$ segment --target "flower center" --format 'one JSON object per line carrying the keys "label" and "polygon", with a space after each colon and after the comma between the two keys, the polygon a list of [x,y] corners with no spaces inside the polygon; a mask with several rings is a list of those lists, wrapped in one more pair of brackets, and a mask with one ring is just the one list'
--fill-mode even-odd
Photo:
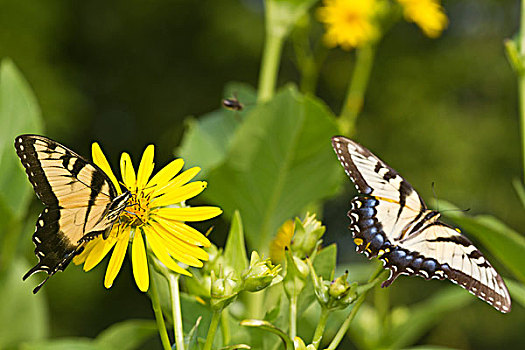
{"label": "flower center", "polygon": [[136,227],[145,224],[148,220],[150,209],[150,198],[149,194],[145,195],[143,191],[139,191],[137,192],[133,192],[129,203],[130,203],[123,215],[123,220],[131,225]]}

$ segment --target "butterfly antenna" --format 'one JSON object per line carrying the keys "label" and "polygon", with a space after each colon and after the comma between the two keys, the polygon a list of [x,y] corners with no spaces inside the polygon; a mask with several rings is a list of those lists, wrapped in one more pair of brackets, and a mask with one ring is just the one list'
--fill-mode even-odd
{"label": "butterfly antenna", "polygon": [[431,187],[432,187],[432,191],[434,196],[434,198],[436,202],[437,211],[439,212],[439,203],[437,195],[435,189],[435,182],[432,182]]}

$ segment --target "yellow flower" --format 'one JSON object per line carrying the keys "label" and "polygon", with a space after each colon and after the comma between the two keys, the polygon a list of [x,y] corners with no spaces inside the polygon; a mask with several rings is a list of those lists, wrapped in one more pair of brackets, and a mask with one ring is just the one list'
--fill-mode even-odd
{"label": "yellow flower", "polygon": [[[194,207],[186,207],[184,201],[201,193],[206,186],[206,182],[202,181],[189,182],[201,170],[197,167],[191,168],[177,175],[184,165],[183,159],[175,159],[150,179],[154,166],[154,146],[150,145],[145,150],[136,175],[130,156],[126,153],[122,153],[120,165],[123,183],[132,195],[127,208],[116,221],[108,238],[104,240],[101,235],[87,243],[83,252],[74,259],[75,264],[84,264],[84,270],[89,271],[94,267],[113,249],[104,280],[105,287],[110,288],[122,265],[129,243],[131,243],[131,256],[134,278],[139,289],[144,292],[149,288],[148,258],[147,251],[151,250],[159,261],[174,272],[191,276],[189,272],[179,265],[177,261],[189,266],[202,267],[202,260],[208,260],[208,255],[200,246],[209,247],[212,243],[197,230],[185,224],[186,221],[203,221],[222,214],[221,208],[208,206]],[[98,144],[94,143],[92,147],[93,160],[109,177],[120,195],[122,192],[119,184]]]}
{"label": "yellow flower", "polygon": [[331,47],[339,45],[344,49],[348,50],[352,48],[361,46],[375,40],[379,37],[379,30],[374,20],[378,7],[377,0],[324,0],[324,7],[318,8],[318,17],[321,22],[325,23],[326,31],[324,38],[326,44]]}
{"label": "yellow flower", "polygon": [[448,24],[448,20],[440,3],[440,0],[397,0],[403,7],[404,16],[407,21],[411,21],[417,24],[428,37],[434,38],[438,37]]}
{"label": "yellow flower", "polygon": [[294,234],[295,228],[295,224],[294,220],[288,220],[279,228],[275,237],[270,244],[270,256],[271,260],[275,263],[279,263],[284,260],[285,248],[286,247],[290,248],[292,238]]}

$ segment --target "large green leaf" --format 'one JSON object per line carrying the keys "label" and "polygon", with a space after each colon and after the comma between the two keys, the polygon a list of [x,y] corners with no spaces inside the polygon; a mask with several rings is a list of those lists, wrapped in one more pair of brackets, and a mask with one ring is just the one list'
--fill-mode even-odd
{"label": "large green leaf", "polygon": [[474,237],[516,276],[521,282],[525,282],[525,245],[525,237],[521,235],[496,218],[488,215],[468,216],[451,204],[440,200],[440,208],[447,208],[443,211],[445,216],[451,219],[455,222],[470,235]]}
{"label": "large green leaf", "polygon": [[23,282],[21,276],[30,268],[21,258],[13,261],[8,269],[0,276],[0,300],[4,301],[0,311],[0,349],[8,348],[25,341],[39,340],[44,338],[48,335],[49,323],[47,315],[47,309],[43,292],[33,296],[32,289],[33,285],[27,285],[35,281]]}
{"label": "large green leaf", "polygon": [[335,119],[329,109],[313,97],[303,96],[292,87],[284,89],[270,101],[256,106],[247,117],[236,133],[231,145],[230,151],[225,162],[208,175],[209,187],[205,195],[211,200],[219,204],[230,215],[238,208],[245,224],[245,235],[250,248],[266,254],[270,239],[284,221],[296,215],[308,204],[326,197],[335,192],[341,176],[341,171],[331,148],[330,139],[337,131]]}
{"label": "large green leaf", "polygon": [[24,215],[31,195],[31,187],[17,157],[13,146],[15,137],[23,133],[41,133],[43,128],[39,108],[35,97],[29,85],[13,63],[5,58],[0,65],[0,169],[3,169],[0,173],[0,206],[2,221],[6,214],[18,219]]}

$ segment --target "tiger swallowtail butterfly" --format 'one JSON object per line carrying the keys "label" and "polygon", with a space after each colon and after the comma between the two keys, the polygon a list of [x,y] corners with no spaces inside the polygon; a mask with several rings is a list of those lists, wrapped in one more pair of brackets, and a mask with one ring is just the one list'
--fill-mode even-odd
{"label": "tiger swallowtail butterfly", "polygon": [[20,135],[15,140],[15,148],[37,196],[46,205],[37,220],[33,241],[36,246],[35,253],[40,261],[23,276],[24,280],[36,272],[43,271],[49,275],[32,291],[36,293],[50,277],[58,271],[63,271],[77,254],[83,251],[86,242],[101,234],[107,239],[115,221],[126,207],[131,195],[128,190],[119,195],[110,178],[96,165],[55,141],[39,135]]}
{"label": "tiger swallowtail butterfly", "polygon": [[381,286],[389,286],[400,274],[417,275],[427,279],[448,279],[464,288],[474,295],[485,301],[503,313],[509,312],[511,308],[511,300],[504,281],[482,254],[458,229],[438,221],[440,215],[439,211],[429,210],[420,196],[409,183],[394,170],[360,144],[341,136],[332,137],[332,145],[345,171],[362,195],[352,199],[348,216],[351,222],[349,227],[358,252],[363,253],[369,258],[378,257],[386,268],[390,269],[390,276]]}

